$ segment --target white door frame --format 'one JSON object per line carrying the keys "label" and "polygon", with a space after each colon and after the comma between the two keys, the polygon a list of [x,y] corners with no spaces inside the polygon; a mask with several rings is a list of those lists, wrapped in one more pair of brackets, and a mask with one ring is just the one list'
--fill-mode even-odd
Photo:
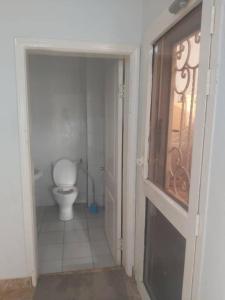
{"label": "white door frame", "polygon": [[94,43],[78,42],[70,40],[52,40],[15,38],[16,60],[17,87],[18,107],[19,135],[20,145],[21,177],[24,220],[25,242],[27,265],[27,272],[32,278],[32,282],[35,287],[37,283],[38,274],[37,269],[37,237],[36,226],[35,203],[33,188],[33,176],[31,155],[30,142],[29,109],[28,87],[27,74],[27,53],[41,53],[71,55],[81,55],[105,57],[125,58],[129,63],[129,75],[128,98],[129,102],[128,123],[128,133],[127,146],[129,150],[127,154],[127,179],[125,177],[127,189],[126,193],[127,199],[123,199],[123,209],[126,217],[123,223],[123,231],[126,235],[123,246],[126,253],[125,260],[123,264],[128,275],[131,276],[134,264],[135,219],[135,193],[136,171],[136,159],[138,103],[139,79],[139,62],[140,50],[137,45],[106,44]]}
{"label": "white door frame", "polygon": [[[144,38],[143,53],[144,58],[148,61],[148,66],[144,66],[143,85],[144,90],[142,96],[144,99],[141,131],[141,144],[140,157],[138,160],[139,167],[137,171],[137,209],[137,218],[140,222],[136,222],[135,258],[135,275],[139,289],[144,300],[149,300],[150,298],[144,286],[143,281],[144,245],[145,207],[139,202],[144,198],[143,187],[143,181],[146,177],[147,170],[146,157],[148,150],[147,146],[148,142],[146,132],[149,132],[149,123],[151,91],[152,69],[152,52],[151,43],[153,43],[196,6],[203,1],[191,0],[190,1],[186,8],[182,10],[176,15],[171,14],[167,8],[158,19],[145,34]],[[201,88],[198,96],[202,99],[202,112],[200,120],[196,120],[196,124],[206,124],[206,117],[207,103],[207,76],[210,65],[210,57],[209,57],[211,41],[211,36],[212,25],[202,27],[202,35],[204,35],[201,45],[201,67],[205,74],[199,81]],[[196,177],[194,188],[198,192],[195,196],[199,202],[201,197],[201,205],[205,206],[205,202],[200,195],[200,181],[202,173],[202,163],[205,152],[202,152],[198,158],[200,164],[194,173],[195,179]],[[214,0],[208,0],[203,2],[203,9],[202,16],[203,24],[210,24],[211,22]],[[197,219],[193,219],[189,225],[194,229],[197,228],[198,224]],[[193,278],[195,279],[197,260],[201,259],[199,256],[195,256]],[[199,137],[202,136],[206,137],[205,127],[203,126],[199,133]],[[185,218],[185,211],[177,207],[179,214],[183,214]],[[180,221],[179,231],[184,231],[183,225]],[[212,128],[212,123],[210,121],[206,126]],[[194,283],[192,287],[194,293],[196,288]],[[202,140],[202,145],[198,145],[205,151]],[[188,299],[191,293],[187,291],[184,295],[189,294]],[[196,248],[198,244],[198,238],[197,240]],[[193,295],[192,293],[192,299],[195,299]],[[164,213],[167,211],[165,207]],[[185,266],[188,268],[193,266]],[[197,211],[198,207],[195,208]]]}

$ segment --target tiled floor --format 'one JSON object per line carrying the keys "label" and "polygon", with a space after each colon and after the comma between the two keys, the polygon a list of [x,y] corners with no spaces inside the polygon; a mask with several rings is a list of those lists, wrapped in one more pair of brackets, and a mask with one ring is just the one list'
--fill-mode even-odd
{"label": "tiled floor", "polygon": [[66,222],[58,221],[58,209],[56,206],[48,207],[37,207],[38,239],[39,270],[40,274],[60,272],[94,268],[110,267],[115,265],[107,242],[104,230],[104,212],[103,210],[96,214],[90,214],[85,205],[79,204],[74,205],[74,212],[75,216],[73,220]]}
{"label": "tiled floor", "polygon": [[131,278],[127,277],[123,269],[119,268],[114,269],[108,269],[93,271],[80,271],[69,274],[42,275],[39,279],[38,285],[34,293],[34,300],[91,300],[141,300],[135,281]]}

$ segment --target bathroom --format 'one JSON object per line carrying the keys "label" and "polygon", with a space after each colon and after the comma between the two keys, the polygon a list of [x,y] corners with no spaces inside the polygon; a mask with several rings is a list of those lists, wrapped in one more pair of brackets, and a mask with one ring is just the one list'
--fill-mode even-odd
{"label": "bathroom", "polygon": [[[113,253],[114,246],[110,238],[114,229],[106,227],[114,226],[110,220],[109,213],[106,221],[105,214],[105,162],[108,150],[108,162],[110,167],[110,149],[114,147],[112,140],[107,140],[107,136],[113,135],[113,129],[115,118],[106,117],[107,113],[105,104],[108,93],[115,94],[112,88],[111,92],[106,80],[108,71],[120,62],[122,64],[121,60],[110,58],[106,58],[53,55],[46,53],[31,54],[28,57],[28,79],[30,106],[31,150],[34,173],[34,191],[36,206],[38,245],[38,270],[39,274],[73,271],[96,268],[111,267],[119,264]],[[69,205],[65,206],[65,201],[69,201]],[[109,104],[108,111],[112,109]]]}

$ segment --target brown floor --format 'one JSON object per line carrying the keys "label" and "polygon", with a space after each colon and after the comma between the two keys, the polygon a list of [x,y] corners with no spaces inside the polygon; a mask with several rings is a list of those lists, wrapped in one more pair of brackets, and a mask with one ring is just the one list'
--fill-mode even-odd
{"label": "brown floor", "polygon": [[21,289],[16,289],[8,291],[6,291],[3,293],[0,292],[0,300],[31,300],[33,299],[32,294],[33,296],[33,290],[30,288],[23,288]]}
{"label": "brown floor", "polygon": [[101,270],[77,272],[64,274],[44,275],[40,277],[38,285],[34,294],[34,300],[105,300],[141,300],[136,287],[135,281],[127,277],[123,269],[119,268],[115,269],[105,269]]}

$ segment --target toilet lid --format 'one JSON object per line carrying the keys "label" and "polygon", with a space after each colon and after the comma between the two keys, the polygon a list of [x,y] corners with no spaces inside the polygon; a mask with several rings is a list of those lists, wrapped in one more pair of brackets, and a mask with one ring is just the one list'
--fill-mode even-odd
{"label": "toilet lid", "polygon": [[76,167],[74,163],[68,159],[62,159],[58,161],[57,161],[53,169],[53,178],[56,185],[56,186],[63,187],[71,187],[76,183],[77,171]]}

